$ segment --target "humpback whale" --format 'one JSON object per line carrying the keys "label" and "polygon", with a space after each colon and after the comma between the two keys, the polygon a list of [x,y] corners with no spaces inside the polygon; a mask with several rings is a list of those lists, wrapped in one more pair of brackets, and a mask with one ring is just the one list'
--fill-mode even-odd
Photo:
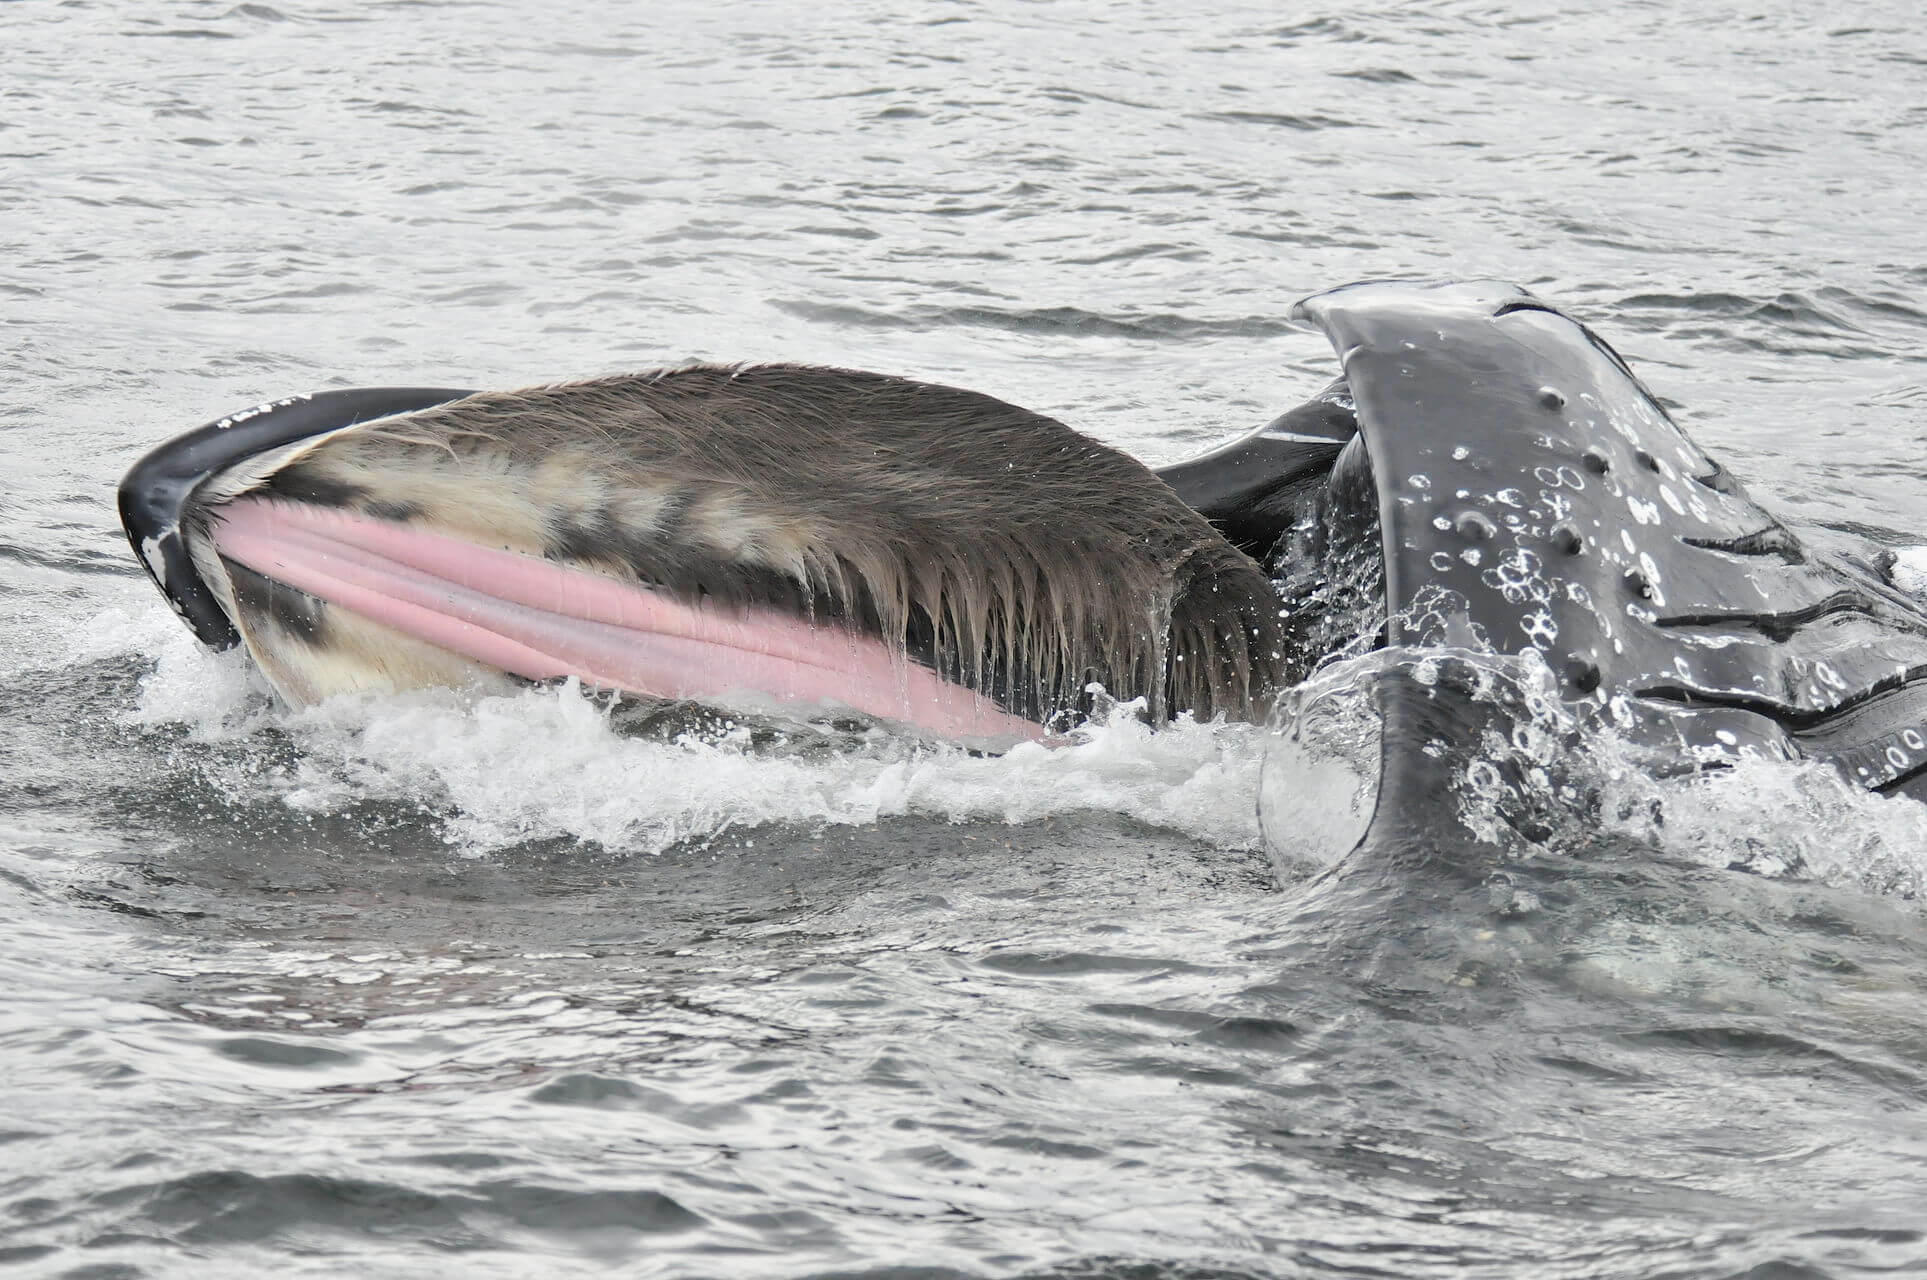
{"label": "humpback whale", "polygon": [[[1536,663],[1566,707],[1638,742],[1661,773],[1711,769],[1751,756],[1828,761],[1861,787],[1927,798],[1927,609],[1891,582],[1891,553],[1848,532],[1788,529],[1686,436],[1610,345],[1556,306],[1500,282],[1387,282],[1350,285],[1308,298],[1295,313],[1332,340],[1341,376],[1298,407],[1224,447],[1155,472],[1051,419],[972,392],[875,374],[784,365],[687,368],[509,392],[383,387],[291,397],[228,416],[162,445],[133,466],[119,489],[124,527],[141,563],[202,642],[244,646],[283,698],[296,705],[346,690],[565,676],[636,694],[703,700],[750,692],[808,708],[828,703],[973,743],[1031,738],[1087,708],[1093,683],[1161,718],[1182,712],[1264,720],[1280,693],[1335,653],[1372,647]],[[1379,795],[1370,830],[1412,840],[1439,804],[1439,760],[1477,739],[1481,714],[1454,680],[1406,676],[1385,682]]]}

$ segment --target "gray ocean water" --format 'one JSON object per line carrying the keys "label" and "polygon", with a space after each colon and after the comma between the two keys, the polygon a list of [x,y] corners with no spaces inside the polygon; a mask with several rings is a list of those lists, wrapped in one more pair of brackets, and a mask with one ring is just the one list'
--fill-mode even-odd
{"label": "gray ocean water", "polygon": [[166,435],[275,395],[357,384],[507,386],[698,359],[813,360],[925,377],[1001,395],[1161,462],[1253,426],[1321,384],[1334,360],[1286,316],[1296,297],[1360,277],[1498,275],[1571,306],[1615,342],[1696,437],[1782,513],[1924,539],[1927,500],[1927,23],[1912,0],[1639,3],[1447,0],[1380,6],[1035,2],[614,4],[391,0],[352,4],[0,2],[0,1269],[54,1277],[1168,1277],[1830,1277],[1927,1273],[1927,809],[1850,795],[1824,774],[1769,766],[1658,796],[1645,829],[1573,834],[1469,897],[1319,913],[1265,855],[1253,813],[1265,735],[1248,727],[1100,725],[1077,747],[982,758],[879,737],[771,750],[726,724],[639,733],[572,691],[349,700],[292,716],[240,665],[201,653],[134,569],[111,508],[118,474]]}

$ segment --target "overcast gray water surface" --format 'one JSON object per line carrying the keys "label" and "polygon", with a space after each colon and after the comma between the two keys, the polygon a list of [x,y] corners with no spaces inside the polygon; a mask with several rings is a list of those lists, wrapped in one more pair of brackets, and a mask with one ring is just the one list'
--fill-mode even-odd
{"label": "overcast gray water surface", "polygon": [[1282,1277],[1830,1277],[1927,1272],[1927,823],[1916,805],[1855,798],[1818,773],[1769,768],[1661,797],[1664,831],[1569,837],[1479,890],[1416,907],[1316,910],[1267,863],[1252,814],[1264,734],[1239,727],[1108,725],[1071,749],[987,759],[884,739],[766,751],[729,728],[626,733],[574,692],[352,700],[290,716],[236,663],[202,654],[134,569],[111,509],[118,474],[160,438],[274,395],[349,385],[506,386],[697,359],[802,359],[922,376],[1001,395],[1161,462],[1252,426],[1319,386],[1335,361],[1286,315],[1300,295],[1368,276],[1502,276],[1573,307],[1617,344],[1698,439],[1784,513],[1917,535],[1927,527],[1927,37],[1917,3],[1425,3],[1359,7],[1055,2],[534,4],[523,0],[127,4],[0,2],[0,1267],[49,1276]]}

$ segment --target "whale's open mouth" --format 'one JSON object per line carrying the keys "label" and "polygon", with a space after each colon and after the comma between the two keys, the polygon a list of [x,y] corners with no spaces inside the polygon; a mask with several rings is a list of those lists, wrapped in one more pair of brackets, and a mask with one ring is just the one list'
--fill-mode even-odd
{"label": "whale's open mouth", "polygon": [[740,369],[697,368],[512,394],[422,390],[333,392],[281,402],[203,427],[144,458],[122,483],[123,520],[144,565],[201,638],[218,648],[242,643],[286,700],[300,706],[340,692],[573,676],[593,686],[653,697],[854,711],[958,741],[1002,743],[1041,735],[1055,715],[1076,711],[1094,680],[1118,697],[1144,696],[1151,710],[1260,715],[1284,662],[1276,599],[1262,572],[1138,464],[1049,420],[972,393],[843,371],[774,366]]}
{"label": "whale's open mouth", "polygon": [[[282,695],[297,706],[338,692],[561,676],[651,697],[849,709],[953,739],[1007,744],[1081,709],[1091,682],[1163,719],[1180,711],[1256,719],[1314,662],[1343,646],[1469,650],[1543,665],[1560,699],[1650,747],[1675,772],[1750,756],[1828,759],[1864,787],[1927,792],[1927,613],[1855,549],[1787,531],[1685,435],[1609,346],[1564,313],[1509,285],[1378,282],[1318,294],[1299,313],[1332,339],[1344,376],[1298,409],[1208,455],[1154,472],[1054,421],[981,395],[877,375],[790,366],[704,367],[508,393],[405,389],[326,392],[236,414],[164,445],[132,468],[121,488],[122,518],[141,561],[204,642],[245,646]],[[1403,796],[1435,744],[1387,732],[1382,796]]]}

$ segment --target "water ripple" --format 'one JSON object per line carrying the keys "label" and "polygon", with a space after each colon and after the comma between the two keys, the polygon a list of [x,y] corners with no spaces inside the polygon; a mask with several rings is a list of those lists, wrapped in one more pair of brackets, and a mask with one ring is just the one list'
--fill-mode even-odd
{"label": "water ripple", "polygon": [[1000,1],[839,11],[768,3],[685,8],[435,0],[303,5],[168,0],[149,11],[58,4],[11,25],[0,134],[0,423],[8,445],[0,541],[0,1265],[64,1275],[684,1276],[1237,1280],[1290,1276],[1839,1276],[1918,1269],[1926,1151],[1919,826],[1784,771],[1669,799],[1663,851],[1608,835],[1514,868],[1499,906],[1491,888],[1285,886],[1254,847],[1255,734],[1202,725],[1152,737],[1129,724],[1040,759],[803,742],[763,751],[686,718],[625,734],[607,709],[549,692],[487,704],[429,698],[284,716],[238,666],[199,653],[140,580],[114,521],[113,477],[168,433],[290,391],[364,384],[511,385],[694,360],[789,359],[893,370],[993,392],[1163,459],[1259,424],[1331,374],[1331,353],[1284,318],[1303,293],[1366,276],[1502,276],[1574,304],[1762,495],[1808,520],[1927,527],[1918,19],[1913,6],[1440,3],[1291,12],[1240,0],[1184,8]]}

